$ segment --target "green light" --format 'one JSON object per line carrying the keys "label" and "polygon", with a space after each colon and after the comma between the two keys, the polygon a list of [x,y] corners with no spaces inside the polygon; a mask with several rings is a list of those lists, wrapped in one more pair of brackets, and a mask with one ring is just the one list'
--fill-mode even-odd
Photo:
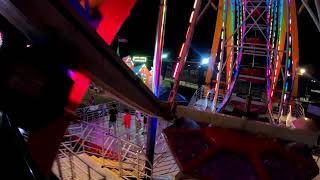
{"label": "green light", "polygon": [[167,59],[168,57],[168,53],[163,53],[161,56],[162,59]]}

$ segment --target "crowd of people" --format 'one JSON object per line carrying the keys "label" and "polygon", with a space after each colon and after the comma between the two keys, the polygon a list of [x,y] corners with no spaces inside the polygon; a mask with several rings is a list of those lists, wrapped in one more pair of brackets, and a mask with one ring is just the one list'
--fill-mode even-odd
{"label": "crowd of people", "polygon": [[[109,135],[113,129],[113,135],[117,135],[117,122],[121,117],[119,116],[119,112],[116,104],[112,104],[109,109],[108,111],[109,119],[108,123],[109,131]],[[136,133],[138,133],[142,130],[140,129],[143,128],[141,133],[143,136],[146,132],[147,128],[147,115],[144,114],[137,110],[136,110],[134,115],[135,121],[135,129]],[[125,134],[127,135],[127,139],[130,140],[130,133],[133,129],[134,128],[131,124],[132,115],[130,114],[129,109],[126,108],[122,117],[122,125],[124,126],[125,130]],[[89,97],[88,106],[92,107],[96,105],[94,96]],[[102,110],[106,112],[104,108]]]}
{"label": "crowd of people", "polygon": [[[110,109],[109,110],[109,134],[113,129],[113,132],[116,136],[117,132],[117,120],[119,120],[120,119],[118,109],[117,111],[117,106],[114,104],[112,104]],[[135,129],[136,133],[139,133],[141,129],[142,128],[143,128],[142,132],[141,132],[143,136],[146,132],[147,128],[147,116],[138,111],[135,111],[135,117],[134,115],[135,121]],[[124,113],[122,117],[122,125],[124,126],[126,135],[128,140],[130,140],[130,133],[133,129],[131,124],[132,122],[132,115],[130,114],[129,109],[124,109]]]}

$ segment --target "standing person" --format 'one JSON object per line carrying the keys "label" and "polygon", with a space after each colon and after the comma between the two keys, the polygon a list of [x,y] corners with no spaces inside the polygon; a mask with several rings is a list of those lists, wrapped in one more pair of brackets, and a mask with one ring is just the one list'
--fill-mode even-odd
{"label": "standing person", "polygon": [[130,135],[131,119],[131,115],[129,114],[129,110],[127,109],[124,110],[125,113],[123,117],[123,123],[125,127],[125,130],[127,135],[127,139],[130,140]]}
{"label": "standing person", "polygon": [[116,135],[116,122],[118,114],[118,112],[116,108],[116,105],[114,104],[112,104],[112,107],[109,111],[109,134],[112,126],[114,129],[114,135]]}
{"label": "standing person", "polygon": [[141,123],[142,125],[141,114],[140,112],[136,110],[135,115],[135,121],[136,133],[138,133],[142,126]]}

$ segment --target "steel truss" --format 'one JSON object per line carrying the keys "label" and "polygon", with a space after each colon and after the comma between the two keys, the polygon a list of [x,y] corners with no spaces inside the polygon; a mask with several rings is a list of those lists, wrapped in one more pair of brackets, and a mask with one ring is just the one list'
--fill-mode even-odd
{"label": "steel truss", "polygon": [[[266,68],[265,76],[266,82],[267,105],[270,115],[270,120],[274,123],[272,103],[278,102],[279,109],[275,119],[281,118],[279,117],[287,113],[288,105],[292,100],[291,92],[296,84],[295,80],[297,65],[299,59],[298,46],[293,44],[298,44],[297,39],[297,29],[296,16],[291,11],[295,12],[295,0],[264,0],[260,1],[254,0],[220,0],[217,7],[218,15],[210,59],[210,64],[207,72],[206,85],[214,83],[213,92],[213,99],[211,105],[210,110],[214,112],[221,112],[227,104],[233,92],[233,88],[239,75],[240,66],[245,65],[242,61],[243,58],[248,59],[253,61],[251,68],[255,68],[255,62],[260,56],[265,59],[264,63]],[[187,48],[183,45],[180,52],[180,60],[176,67],[175,86],[179,80],[179,75],[183,67],[186,56]],[[197,20],[200,20],[212,2],[208,1],[203,11],[197,14]],[[281,92],[281,97],[275,98],[275,93],[278,88]],[[187,36],[186,42],[190,43],[192,36]],[[193,31],[196,26],[192,26],[188,31]],[[206,88],[205,92],[209,92],[210,88]],[[281,83],[281,87],[276,85]],[[172,90],[176,92],[176,87]]]}

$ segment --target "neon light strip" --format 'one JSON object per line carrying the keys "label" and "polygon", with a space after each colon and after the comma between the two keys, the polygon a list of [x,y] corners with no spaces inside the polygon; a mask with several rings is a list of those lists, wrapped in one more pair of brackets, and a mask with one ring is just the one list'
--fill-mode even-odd
{"label": "neon light strip", "polygon": [[196,7],[197,1],[199,0],[195,0],[193,7],[194,10]]}
{"label": "neon light strip", "polygon": [[[240,48],[240,51],[238,51],[237,64],[236,69],[234,74],[234,78],[230,84],[229,90],[228,90],[224,99],[217,109],[216,113],[217,112],[220,112],[227,102],[231,95],[233,87],[234,87],[237,77],[239,73],[241,60],[242,58],[242,54],[243,48]],[[245,13],[242,12],[245,12],[244,5],[245,7],[244,1],[242,1],[242,4],[240,3],[242,6],[242,10],[240,14],[240,20],[241,26],[240,30],[241,38],[241,45],[242,47],[244,43],[244,39],[243,32],[245,32],[246,28],[245,25],[245,21],[244,21],[246,18]]]}
{"label": "neon light strip", "polygon": [[193,10],[189,19],[189,23],[191,23],[193,19],[194,15],[194,10]]}
{"label": "neon light strip", "polygon": [[179,55],[180,58],[181,56],[185,46],[185,43],[183,43],[180,50]]}
{"label": "neon light strip", "polygon": [[[283,10],[283,1],[280,1],[279,14],[280,14],[279,16],[280,22],[277,24],[279,25],[278,28],[279,29],[278,32],[278,50],[280,50],[280,45],[281,29],[282,25],[283,21],[282,22]],[[274,79],[273,83],[276,83],[276,77],[278,73],[278,72],[280,69],[278,70],[277,66],[278,68],[280,61],[279,55],[278,53],[276,60],[276,66],[274,75]],[[275,87],[274,85],[272,90],[274,91],[274,87]],[[276,11],[277,11],[278,7],[277,5]]]}
{"label": "neon light strip", "polygon": [[173,78],[176,78],[177,72],[179,66],[179,62],[178,61],[175,67],[174,73],[173,74]]}
{"label": "neon light strip", "polygon": [[[273,14],[273,10],[271,4],[272,6],[272,1],[270,1],[268,6],[267,23],[267,24],[271,23],[270,24],[267,31],[269,31],[269,35],[267,45],[267,49],[270,49],[270,45],[272,30],[272,22]],[[266,59],[266,70],[267,86],[267,94],[269,105],[271,100],[270,95],[271,91],[270,84],[270,54]],[[271,17],[270,16],[271,13]],[[271,20],[269,19],[271,18]],[[268,5],[268,2],[267,3]],[[272,52],[271,53],[272,55]]]}

